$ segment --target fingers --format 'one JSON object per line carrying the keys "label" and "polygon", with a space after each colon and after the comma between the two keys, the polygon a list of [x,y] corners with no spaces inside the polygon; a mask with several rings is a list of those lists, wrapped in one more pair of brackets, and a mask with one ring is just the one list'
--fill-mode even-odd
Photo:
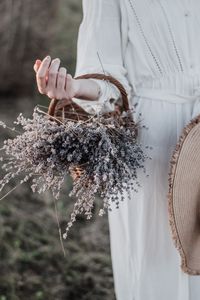
{"label": "fingers", "polygon": [[57,78],[57,90],[63,92],[64,92],[65,88],[66,78],[67,71],[66,68],[62,67],[59,70]]}
{"label": "fingers", "polygon": [[60,60],[61,59],[57,58],[53,60],[52,59],[51,65],[48,72],[48,80],[47,89],[50,90],[54,90],[57,85],[57,79],[58,71],[60,64]]}
{"label": "fingers", "polygon": [[70,100],[73,96],[73,87],[72,83],[73,79],[71,75],[72,74],[67,74],[66,81],[65,89],[67,93],[67,96]]}
{"label": "fingers", "polygon": [[36,75],[36,79],[38,87],[39,92],[43,94],[45,93],[46,85],[46,77],[50,63],[51,59],[50,56],[46,56],[48,57],[45,57],[41,63]]}
{"label": "fingers", "polygon": [[35,62],[34,67],[33,67],[36,73],[36,78],[39,92],[47,95],[51,99],[55,98],[59,100],[58,108],[66,105],[72,102],[72,98],[74,97],[76,88],[74,83],[74,79],[72,78],[71,74],[67,74],[67,69],[63,67],[60,67],[60,59],[58,58],[51,60],[50,56],[46,56],[42,61],[38,59]]}
{"label": "fingers", "polygon": [[[57,109],[61,109],[65,106],[72,102],[72,100],[70,100],[74,97],[73,88],[74,90],[72,82],[73,78],[72,78],[71,74],[67,74],[65,77],[64,87],[65,99],[61,99],[58,103],[57,105]],[[59,87],[58,88],[59,90]]]}
{"label": "fingers", "polygon": [[33,65],[34,72],[35,70],[36,74],[41,64],[41,60],[38,60],[38,58],[35,62],[34,67]]}

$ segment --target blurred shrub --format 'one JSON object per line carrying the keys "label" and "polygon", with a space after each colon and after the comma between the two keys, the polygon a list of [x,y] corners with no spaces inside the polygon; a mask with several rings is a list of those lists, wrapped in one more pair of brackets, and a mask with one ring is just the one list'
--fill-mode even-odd
{"label": "blurred shrub", "polygon": [[63,64],[73,76],[75,70],[77,39],[79,25],[82,17],[81,0],[61,0],[57,1],[49,0],[38,1],[24,0],[4,0],[0,2],[0,58],[2,56],[0,72],[0,95],[15,96],[27,95],[31,96],[35,90],[35,78],[33,70],[33,65],[36,58],[43,59],[48,53],[53,57],[60,57]]}
{"label": "blurred shrub", "polygon": [[56,34],[54,34],[54,38],[52,41],[50,52],[51,56],[61,58],[62,64],[64,66],[68,69],[68,72],[74,75],[75,67],[76,63],[77,41],[78,32],[80,21],[81,23],[82,15],[81,0],[60,0],[60,3],[58,11],[58,18],[56,22]]}
{"label": "blurred shrub", "polygon": [[17,95],[21,93],[23,88],[23,93],[27,92],[30,94],[34,87],[33,82],[33,75],[34,77],[32,66],[36,57],[45,55],[52,41],[53,31],[55,24],[59,2],[60,1],[48,0],[39,1],[25,0],[18,0],[14,1],[10,0],[2,0],[0,3],[0,57],[4,59],[1,60],[0,77],[0,93],[11,94]]}

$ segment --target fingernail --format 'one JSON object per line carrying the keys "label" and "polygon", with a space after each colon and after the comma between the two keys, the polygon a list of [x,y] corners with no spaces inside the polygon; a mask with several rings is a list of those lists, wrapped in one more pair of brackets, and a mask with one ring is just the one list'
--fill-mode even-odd
{"label": "fingernail", "polygon": [[50,56],[47,56],[46,59],[49,60],[50,58]]}

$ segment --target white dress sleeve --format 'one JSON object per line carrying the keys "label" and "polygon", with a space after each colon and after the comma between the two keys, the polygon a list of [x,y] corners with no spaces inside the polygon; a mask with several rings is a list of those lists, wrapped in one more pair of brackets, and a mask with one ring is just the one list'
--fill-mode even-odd
{"label": "white dress sleeve", "polygon": [[[122,13],[120,0],[82,0],[83,14],[83,18],[79,28],[77,46],[77,55],[75,75],[74,77],[88,73],[100,73],[112,76],[119,80],[126,90],[129,99],[131,96],[132,88],[127,78],[127,71],[123,64],[124,58],[124,49],[127,42],[127,28],[122,21],[123,16]],[[114,111],[115,103],[121,100],[121,95],[117,87],[113,83],[98,79],[91,79],[96,81],[99,85],[101,93],[97,100],[86,100],[75,98],[73,98],[73,101],[78,104],[89,113],[105,112]]]}

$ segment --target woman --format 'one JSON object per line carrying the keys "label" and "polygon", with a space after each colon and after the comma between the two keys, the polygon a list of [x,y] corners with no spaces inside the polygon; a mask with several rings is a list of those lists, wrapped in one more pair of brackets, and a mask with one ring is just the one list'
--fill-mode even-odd
{"label": "woman", "polygon": [[[137,122],[141,112],[143,121],[149,130],[141,128],[139,134],[140,143],[154,147],[151,153],[152,160],[148,162],[146,166],[149,177],[139,174],[142,187],[137,194],[132,192],[132,200],[122,202],[119,210],[115,209],[109,213],[109,218],[111,250],[115,288],[117,300],[200,300],[200,277],[186,274],[180,268],[180,258],[172,240],[168,219],[167,202],[169,160],[183,127],[195,116],[200,112],[199,96],[200,78],[200,20],[199,16],[200,2],[196,0],[96,0],[83,0],[83,19],[79,30],[77,60],[75,76],[91,72],[108,72],[121,81],[126,89],[131,107],[137,102],[134,117]],[[76,80],[63,68],[59,68],[60,61],[46,58],[42,62],[38,59],[34,67],[37,74],[37,82],[40,93],[46,94],[51,98],[55,97],[61,100],[60,105],[72,100],[80,104],[88,111],[92,111],[100,106],[106,111],[112,110],[114,103],[121,99],[118,90],[112,85],[99,80]]]}

